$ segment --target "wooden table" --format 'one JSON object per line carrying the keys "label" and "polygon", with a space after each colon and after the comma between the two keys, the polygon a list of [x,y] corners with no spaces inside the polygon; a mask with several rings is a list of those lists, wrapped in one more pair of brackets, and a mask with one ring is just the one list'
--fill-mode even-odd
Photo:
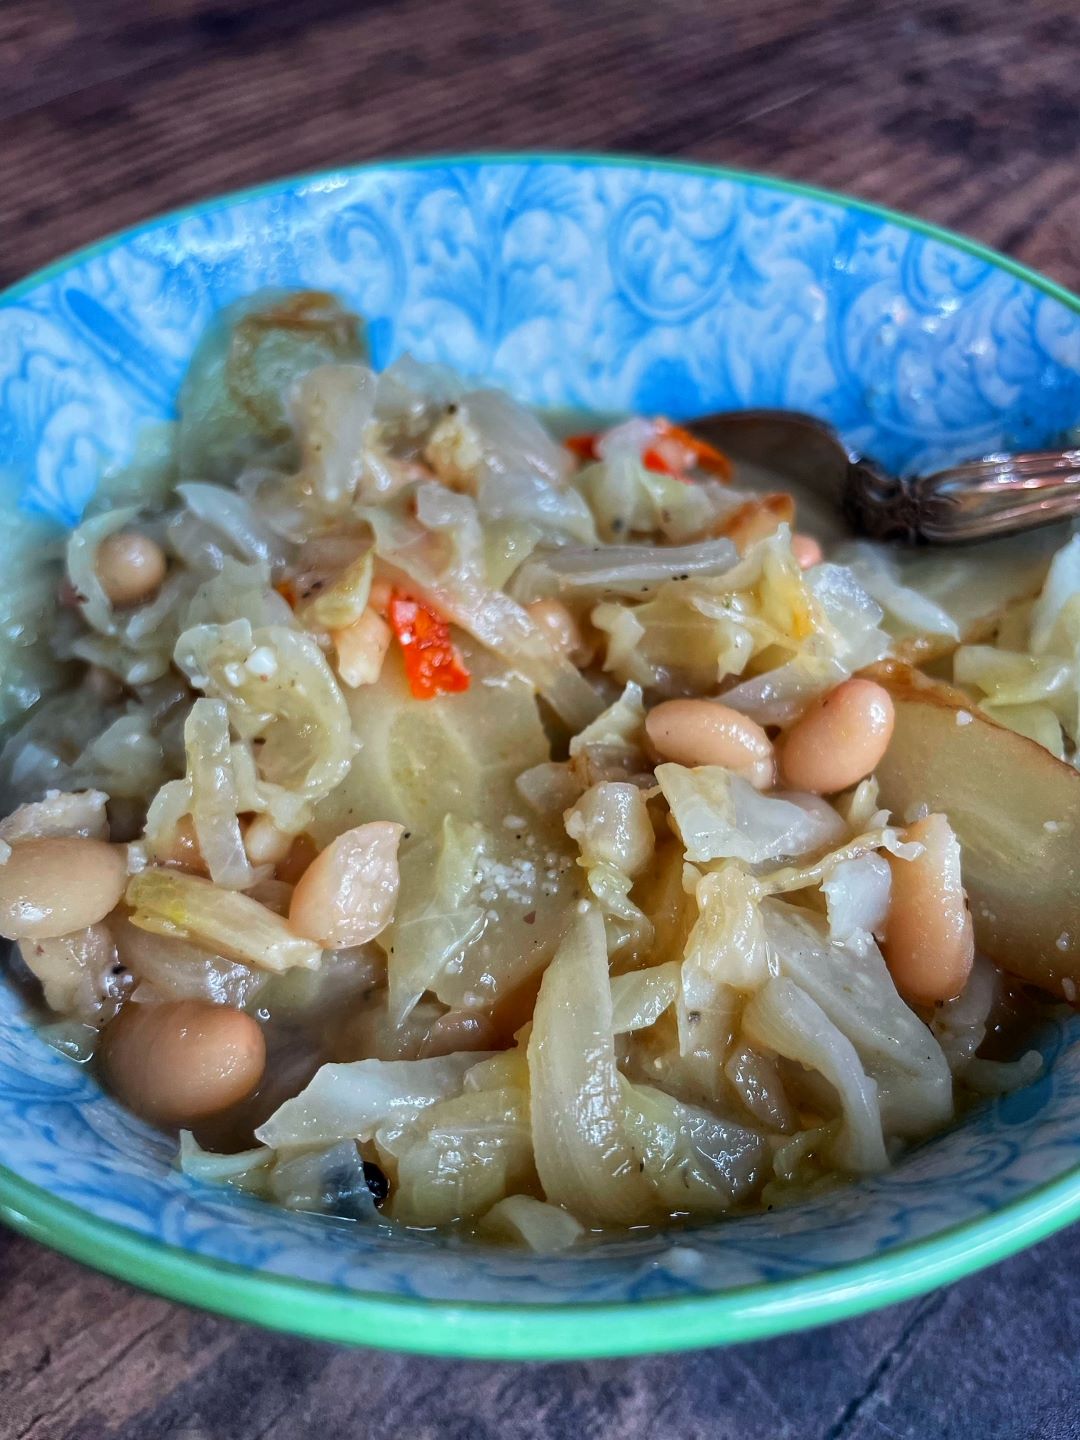
{"label": "wooden table", "polygon": [[[1073,0],[751,0],[453,0],[149,0],[4,0],[0,5],[0,284],[106,232],[199,196],[291,172],[369,157],[452,149],[581,148],[702,157],[844,188],[969,232],[1075,287],[1080,286],[1080,11]],[[353,1440],[516,1440],[531,1437],[624,1440],[866,1440],[883,1436],[930,1440],[1058,1440],[1080,1434],[1080,1274],[1074,1231],[948,1291],[843,1326],[723,1353],[558,1367],[465,1365],[346,1351],[259,1332],[139,1294],[0,1231],[0,1440]]]}

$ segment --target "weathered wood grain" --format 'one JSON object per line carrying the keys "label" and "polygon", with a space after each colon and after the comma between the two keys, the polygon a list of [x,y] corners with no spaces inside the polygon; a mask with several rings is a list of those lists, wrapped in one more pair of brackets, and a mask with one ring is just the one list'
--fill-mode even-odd
{"label": "weathered wood grain", "polygon": [[1068,282],[1080,271],[1080,112],[1075,85],[1080,13],[1068,0],[973,0],[915,4],[884,0],[760,0],[673,0],[645,5],[624,0],[442,3],[438,0],[301,0],[290,5],[198,0],[105,0],[84,7],[58,0],[11,0],[0,8],[0,280],[6,281],[100,234],[204,194],[290,172],[379,155],[468,148],[596,148],[709,158],[843,187],[969,231]]}
{"label": "weathered wood grain", "polygon": [[[1075,287],[1080,285],[1080,13],[1073,0],[754,0],[300,0],[271,4],[261,0],[0,0],[0,284],[115,228],[206,194],[296,171],[378,156],[453,149],[583,148],[705,158],[840,187],[967,231]],[[0,1230],[0,1440],[480,1440],[727,1440],[882,1440],[1059,1440],[1080,1434],[1080,1390],[1075,1363],[1080,1305],[1075,1235],[1066,1235],[949,1291],[841,1327],[721,1353],[564,1367],[474,1366],[352,1352],[260,1332],[149,1298]]]}
{"label": "weathered wood grain", "polygon": [[843,1325],[728,1351],[569,1365],[490,1365],[357,1352],[268,1333],[148,1298],[0,1231],[0,1440],[442,1440],[808,1440],[1073,1440],[1080,1429],[1080,1385],[1074,1359],[1080,1309],[1074,1234],[1060,1236],[990,1272],[914,1302]]}

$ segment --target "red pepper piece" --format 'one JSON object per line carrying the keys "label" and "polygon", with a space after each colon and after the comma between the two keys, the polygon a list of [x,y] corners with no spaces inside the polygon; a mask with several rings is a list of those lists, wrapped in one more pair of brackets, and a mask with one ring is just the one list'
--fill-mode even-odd
{"label": "red pepper piece", "polygon": [[450,626],[432,607],[394,590],[389,603],[389,622],[402,649],[406,673],[413,696],[418,699],[430,699],[440,694],[460,692],[469,688],[470,675],[450,637]]}
{"label": "red pepper piece", "polygon": [[[683,479],[687,470],[696,467],[727,482],[732,479],[733,471],[730,460],[715,447],[699,439],[685,428],[660,417],[653,422],[657,441],[642,454],[642,464],[647,470]],[[596,434],[580,434],[569,437],[563,442],[565,447],[581,460],[589,461],[598,459],[597,442],[599,438]]]}
{"label": "red pepper piece", "polygon": [[642,454],[642,464],[645,469],[655,473],[664,474],[682,480],[686,480],[685,467],[680,468],[673,464],[655,447],[651,447]]}
{"label": "red pepper piece", "polygon": [[[686,452],[687,468],[692,465],[728,483],[732,478],[734,470],[728,457],[715,447],[701,440],[690,431],[663,418],[655,420],[657,439],[663,442],[672,442]],[[646,468],[657,469],[660,465],[650,465],[649,456],[655,456],[660,461],[667,473],[677,474],[658,449],[654,446],[643,459]]]}

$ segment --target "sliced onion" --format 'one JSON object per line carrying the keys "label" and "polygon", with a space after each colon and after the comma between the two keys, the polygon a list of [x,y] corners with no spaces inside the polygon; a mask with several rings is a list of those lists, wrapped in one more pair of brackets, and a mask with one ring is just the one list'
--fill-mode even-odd
{"label": "sliced onion", "polygon": [[653,1211],[651,1188],[641,1171],[625,1122],[620,1080],[615,1063],[612,1005],[603,922],[599,910],[591,909],[575,921],[545,973],[536,1004],[528,1048],[533,1141],[537,1169],[547,1200],[565,1207],[584,1221],[615,1224],[639,1223]]}
{"label": "sliced onion", "polygon": [[191,797],[191,814],[202,857],[215,884],[234,890],[247,890],[255,878],[246,854],[238,817],[238,794],[232,767],[228,717],[225,702],[199,698],[192,705],[185,724],[185,741]]}
{"label": "sliced onion", "polygon": [[150,867],[130,879],[126,899],[133,912],[131,922],[141,929],[187,941],[225,957],[266,970],[278,972],[297,967],[313,969],[320,963],[322,948],[293,934],[283,918],[245,895],[223,889],[202,878],[176,870]]}

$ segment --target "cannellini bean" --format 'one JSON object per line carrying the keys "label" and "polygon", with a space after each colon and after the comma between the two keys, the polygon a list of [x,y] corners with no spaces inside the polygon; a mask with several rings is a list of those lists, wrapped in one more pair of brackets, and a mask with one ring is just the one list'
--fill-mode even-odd
{"label": "cannellini bean", "polygon": [[973,965],[974,934],[961,877],[961,855],[959,843],[944,814],[931,814],[907,828],[904,839],[923,844],[923,853],[911,861],[888,855],[892,878],[891,899],[886,923],[884,953],[893,980],[903,997],[926,1005],[955,998],[962,992]]}
{"label": "cannellini bean", "polygon": [[279,829],[266,814],[256,814],[249,822],[244,832],[244,845],[248,858],[253,865],[277,864],[285,860],[293,846],[295,836]]}
{"label": "cannellini bean", "polygon": [[749,718],[717,701],[702,699],[678,699],[662,702],[653,708],[646,717],[646,734],[661,759],[687,766],[718,765],[731,770],[761,790],[770,788],[775,782],[775,764],[772,744],[763,728]]}
{"label": "cannellini bean", "polygon": [[168,841],[152,846],[154,859],[159,862],[190,873],[205,876],[209,873],[200,848],[192,817],[188,815],[181,815]]}
{"label": "cannellini bean", "polygon": [[330,632],[335,648],[337,673],[342,682],[353,689],[378,681],[392,637],[391,627],[370,605],[356,623]]}
{"label": "cannellini bean", "polygon": [[606,863],[630,876],[636,876],[647,866],[655,851],[655,836],[644,797],[639,787],[627,782],[602,782],[592,786],[565,815],[565,827],[569,835],[578,842],[584,863],[588,866]]}
{"label": "cannellini bean", "polygon": [[125,850],[95,838],[55,837],[17,842],[0,868],[0,934],[9,939],[49,939],[97,924],[117,906],[128,883]]}
{"label": "cannellini bean", "polygon": [[592,656],[593,650],[586,640],[576,620],[567,607],[557,600],[549,598],[533,601],[525,607],[532,620],[542,631],[555,648],[578,665],[585,665]]}
{"label": "cannellini bean", "polygon": [[121,531],[107,536],[98,549],[95,562],[95,572],[112,606],[125,607],[143,602],[158,590],[166,574],[166,557],[160,546],[149,537],[138,532]]}
{"label": "cannellini bean", "polygon": [[795,513],[794,497],[784,492],[780,492],[763,496],[746,502],[723,522],[722,533],[728,536],[736,545],[741,553],[745,553],[754,543],[775,533],[782,523],[792,524]]}
{"label": "cannellini bean", "polygon": [[792,553],[801,570],[806,570],[822,562],[823,558],[823,551],[821,545],[813,537],[800,533],[796,533],[792,536],[791,545]]}
{"label": "cannellini bean", "polygon": [[383,579],[375,579],[372,583],[369,595],[369,608],[373,609],[380,617],[385,619],[388,615],[393,592],[392,587],[389,582]]}
{"label": "cannellini bean", "polygon": [[884,755],[892,735],[895,709],[887,690],[873,681],[852,677],[814,703],[790,729],[780,746],[779,761],[783,780],[793,789],[820,795],[833,794],[854,785],[872,773]]}
{"label": "cannellini bean", "polygon": [[244,1011],[203,1001],[189,1000],[165,1003],[128,1003],[103,1032],[101,1053],[108,1085],[132,1111],[157,1124],[186,1126],[220,1112],[246,1098],[260,1082],[267,1062],[265,1041],[259,1023]]}
{"label": "cannellini bean", "polygon": [[289,908],[289,925],[295,934],[316,941],[328,949],[362,945],[380,933],[393,917],[399,886],[397,849],[403,826],[381,820],[360,826],[342,833],[315,858],[297,882]]}

